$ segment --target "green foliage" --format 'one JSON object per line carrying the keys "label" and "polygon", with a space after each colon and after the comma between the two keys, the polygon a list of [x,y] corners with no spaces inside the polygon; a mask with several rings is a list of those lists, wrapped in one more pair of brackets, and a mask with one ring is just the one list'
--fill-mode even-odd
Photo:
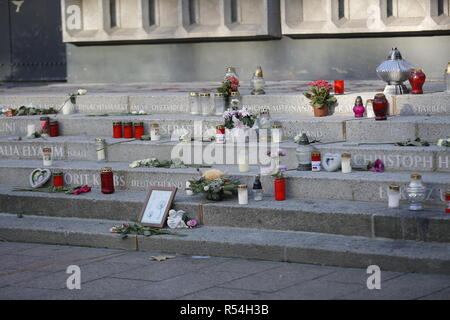
{"label": "green foliage", "polygon": [[310,87],[310,92],[308,92],[304,93],[304,96],[310,100],[311,100],[311,104],[314,108],[318,108],[320,109],[324,107],[325,105],[329,105],[330,106],[337,102],[336,98],[330,94],[330,89],[323,87]]}
{"label": "green foliage", "polygon": [[123,239],[127,238],[128,234],[141,235],[148,237],[154,235],[166,235],[187,236],[184,234],[176,233],[166,230],[159,228],[145,226],[140,223],[136,223],[130,224],[123,224],[120,226],[116,226],[110,229],[115,233],[119,233],[119,236]]}
{"label": "green foliage", "polygon": [[56,114],[59,113],[54,108],[42,109],[41,109],[30,107],[29,107],[22,106],[15,110],[14,111],[14,116],[15,116],[37,115]]}

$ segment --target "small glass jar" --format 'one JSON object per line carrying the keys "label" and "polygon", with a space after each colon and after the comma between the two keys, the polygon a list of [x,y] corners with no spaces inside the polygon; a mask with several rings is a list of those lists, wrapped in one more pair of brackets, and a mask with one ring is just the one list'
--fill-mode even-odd
{"label": "small glass jar", "polygon": [[276,201],[282,201],[286,200],[286,179],[284,178],[276,178],[274,181],[274,197]]}
{"label": "small glass jar", "polygon": [[133,137],[133,123],[131,122],[125,122],[123,128],[123,137],[126,139],[132,139]]}
{"label": "small glass jar", "polygon": [[214,105],[215,115],[222,116],[225,110],[225,106],[226,102],[225,99],[225,95],[222,93],[215,93],[214,96]]}
{"label": "small glass jar", "polygon": [[253,198],[255,201],[259,201],[263,200],[263,192],[262,185],[260,179],[260,175],[255,176],[255,180],[253,186]]}
{"label": "small glass jar", "polygon": [[199,96],[199,100],[201,108],[202,114],[204,116],[213,115],[214,113],[213,107],[214,107],[211,102],[210,93],[200,93]]}
{"label": "small glass jar", "polygon": [[399,186],[394,184],[392,184],[389,186],[388,193],[388,207],[391,208],[399,208],[401,195]]}
{"label": "small glass jar", "polygon": [[272,139],[272,143],[281,143],[283,134],[282,129],[282,128],[281,124],[276,124],[272,125],[271,135]]}
{"label": "small glass jar", "polygon": [[252,95],[258,95],[265,94],[264,88],[265,86],[265,81],[263,77],[263,72],[261,67],[258,67],[253,76],[250,82],[250,84],[253,90],[251,92]]}
{"label": "small glass jar", "polygon": [[223,125],[220,125],[216,126],[216,137],[215,142],[219,144],[224,144],[226,140],[225,137],[225,126]]}
{"label": "small glass jar", "polygon": [[64,182],[63,173],[60,171],[55,171],[52,173],[53,177],[53,186],[57,188],[62,188],[64,186]]}
{"label": "small glass jar", "polygon": [[96,138],[96,145],[97,161],[100,162],[105,162],[106,160],[106,143],[105,139],[100,138]]}
{"label": "small glass jar", "polygon": [[224,76],[224,80],[229,77],[233,77],[237,79],[238,81],[239,79],[239,78],[236,71],[235,67],[227,67],[226,72]]}
{"label": "small glass jar", "polygon": [[334,80],[334,91],[335,95],[339,95],[344,94],[344,80]]}
{"label": "small glass jar", "polygon": [[232,93],[231,91],[229,98],[229,102],[231,109],[236,110],[241,109],[241,96],[239,92],[237,91],[233,91]]}
{"label": "small glass jar", "polygon": [[342,173],[350,173],[352,172],[351,161],[351,155],[348,153],[343,153],[341,157],[341,165]]}
{"label": "small glass jar", "polygon": [[409,203],[410,203],[409,210],[414,211],[418,211],[423,210],[423,202],[425,201],[427,188],[424,185],[422,181],[422,176],[419,174],[411,174],[411,181],[406,189],[406,193]]}
{"label": "small glass jar", "polygon": [[40,117],[41,135],[45,137],[49,135],[49,126],[50,118],[48,117]]}
{"label": "small glass jar", "polygon": [[55,120],[50,120],[49,123],[50,128],[49,133],[50,137],[55,137],[59,136],[59,129],[58,122]]}
{"label": "small glass jar", "polygon": [[319,152],[312,152],[311,155],[311,164],[312,172],[320,172],[321,170],[321,153]]}
{"label": "small glass jar", "polygon": [[101,183],[101,192],[105,194],[110,194],[114,193],[115,189],[114,188],[114,178],[112,170],[112,168],[108,167],[106,167],[101,169],[100,177]]}
{"label": "small glass jar", "polygon": [[199,100],[199,93],[195,92],[190,92],[189,97],[189,103],[190,113],[193,115],[197,115],[200,113]]}
{"label": "small glass jar", "polygon": [[313,146],[310,145],[309,140],[306,134],[302,132],[302,136],[298,142],[299,146],[296,149],[296,155],[298,163],[297,171],[311,171],[312,169],[311,164],[312,152],[315,150]]}
{"label": "small glass jar", "polygon": [[113,122],[113,138],[121,138],[123,137],[122,132],[123,126],[121,121],[115,121],[117,122]]}
{"label": "small glass jar", "polygon": [[248,189],[247,185],[243,184],[242,184],[238,186],[238,201],[240,205],[247,205],[248,203]]}
{"label": "small glass jar", "polygon": [[134,125],[134,138],[139,140],[139,138],[140,140],[143,134],[144,136],[144,123],[142,122],[135,122]]}
{"label": "small glass jar", "polygon": [[52,166],[53,162],[52,161],[52,148],[50,147],[45,147],[42,149],[43,161],[43,166]]}
{"label": "small glass jar", "polygon": [[156,141],[160,140],[160,128],[158,123],[153,123],[152,125],[151,123],[150,137],[152,141]]}

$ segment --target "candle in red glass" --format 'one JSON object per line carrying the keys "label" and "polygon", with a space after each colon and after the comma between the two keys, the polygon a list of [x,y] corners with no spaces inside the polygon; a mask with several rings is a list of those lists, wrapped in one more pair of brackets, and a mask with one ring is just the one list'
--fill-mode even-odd
{"label": "candle in red glass", "polygon": [[375,95],[375,97],[372,102],[374,112],[375,116],[375,120],[387,120],[387,116],[389,105],[389,104],[384,94],[380,93]]}
{"label": "candle in red glass", "polygon": [[122,138],[122,122],[113,122],[113,138]]}
{"label": "candle in red glass", "polygon": [[132,122],[125,122],[123,128],[123,137],[127,139],[129,139],[133,138],[133,126]]}
{"label": "candle in red glass", "polygon": [[450,191],[449,191],[445,193],[446,207],[446,211],[444,212],[449,213],[450,213]]}
{"label": "candle in red glass", "polygon": [[63,187],[64,184],[63,173],[59,171],[55,172],[53,172],[53,183],[54,187],[59,187],[57,188]]}
{"label": "candle in red glass", "polygon": [[344,94],[344,80],[335,80],[334,83],[334,90],[335,94]]}
{"label": "candle in red glass", "polygon": [[411,72],[408,79],[412,87],[411,94],[423,94],[423,90],[422,88],[426,79],[426,76],[421,69],[417,69],[412,71]]}
{"label": "candle in red glass", "polygon": [[59,136],[59,129],[58,122],[55,120],[50,120],[50,134],[49,132],[50,137],[54,137]]}
{"label": "candle in red glass", "polygon": [[143,134],[144,136],[144,127],[143,122],[137,122],[135,123],[134,124],[134,135],[135,139],[140,139]]}
{"label": "candle in red glass", "polygon": [[275,200],[278,201],[282,201],[286,200],[286,182],[285,178],[276,178],[274,181],[274,190]]}
{"label": "candle in red glass", "polygon": [[114,188],[114,179],[112,170],[110,167],[106,167],[101,169],[101,175],[100,173],[101,183],[101,192],[105,194],[109,194],[114,193],[115,189]]}

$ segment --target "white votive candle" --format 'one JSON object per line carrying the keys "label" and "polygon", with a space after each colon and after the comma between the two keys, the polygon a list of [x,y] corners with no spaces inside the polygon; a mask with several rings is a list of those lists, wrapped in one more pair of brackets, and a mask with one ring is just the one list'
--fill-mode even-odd
{"label": "white votive candle", "polygon": [[390,185],[388,191],[388,207],[391,208],[399,208],[400,200],[401,196],[400,191],[400,189],[398,185]]}
{"label": "white votive candle", "polygon": [[191,183],[188,181],[186,181],[186,194],[189,195],[193,195],[193,191],[188,189],[189,188],[190,188]]}
{"label": "white votive candle", "polygon": [[341,163],[342,173],[350,173],[352,172],[351,161],[351,155],[347,153],[343,153],[345,154],[342,154],[342,158]]}
{"label": "white votive candle", "polygon": [[48,147],[46,147],[42,149],[43,161],[43,166],[52,166],[52,148]]}
{"label": "white votive candle", "polygon": [[239,205],[247,205],[248,203],[248,190],[247,185],[243,184],[238,186],[238,201]]}
{"label": "white votive candle", "polygon": [[248,159],[245,154],[240,154],[238,157],[239,168],[239,172],[248,172],[249,170],[249,166]]}

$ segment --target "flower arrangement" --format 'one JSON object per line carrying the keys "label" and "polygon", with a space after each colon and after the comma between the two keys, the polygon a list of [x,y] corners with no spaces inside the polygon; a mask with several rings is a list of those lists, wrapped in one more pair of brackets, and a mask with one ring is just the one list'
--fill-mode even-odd
{"label": "flower arrangement", "polygon": [[310,100],[312,107],[320,109],[327,105],[331,105],[337,102],[337,100],[334,96],[330,95],[330,91],[334,88],[327,81],[321,80],[313,82],[309,82],[309,87],[310,85],[309,92],[304,92],[304,96]]}
{"label": "flower arrangement", "polygon": [[236,77],[232,76],[227,76],[222,83],[222,86],[216,89],[220,93],[222,93],[227,97],[231,95],[231,92],[235,92],[238,91],[240,84],[239,86],[239,81]]}
{"label": "flower arrangement", "polygon": [[177,158],[176,158],[172,160],[159,160],[156,158],[148,158],[146,159],[145,159],[134,161],[128,166],[131,168],[145,167],[164,168],[186,168],[193,167],[197,168],[198,167],[211,167],[208,165],[194,165],[196,164],[189,165],[185,164],[181,159]]}
{"label": "flower arrangement", "polygon": [[256,120],[256,116],[250,111],[244,107],[240,110],[234,109],[229,109],[224,112],[223,117],[225,121],[224,125],[227,129],[240,128],[252,128]]}
{"label": "flower arrangement", "polygon": [[219,170],[215,169],[210,169],[202,174],[200,178],[192,180],[189,180],[190,185],[188,189],[195,193],[205,193],[208,200],[219,201],[223,199],[223,195],[231,195],[237,192],[237,188],[240,183],[237,181],[233,181],[229,178],[225,178],[223,172]]}
{"label": "flower arrangement", "polygon": [[187,236],[184,234],[176,233],[165,230],[158,228],[145,226],[140,223],[134,223],[132,224],[124,224],[112,227],[109,230],[110,233],[117,233],[122,239],[126,239],[128,236],[128,234],[142,235],[148,237],[154,235],[166,235]]}

